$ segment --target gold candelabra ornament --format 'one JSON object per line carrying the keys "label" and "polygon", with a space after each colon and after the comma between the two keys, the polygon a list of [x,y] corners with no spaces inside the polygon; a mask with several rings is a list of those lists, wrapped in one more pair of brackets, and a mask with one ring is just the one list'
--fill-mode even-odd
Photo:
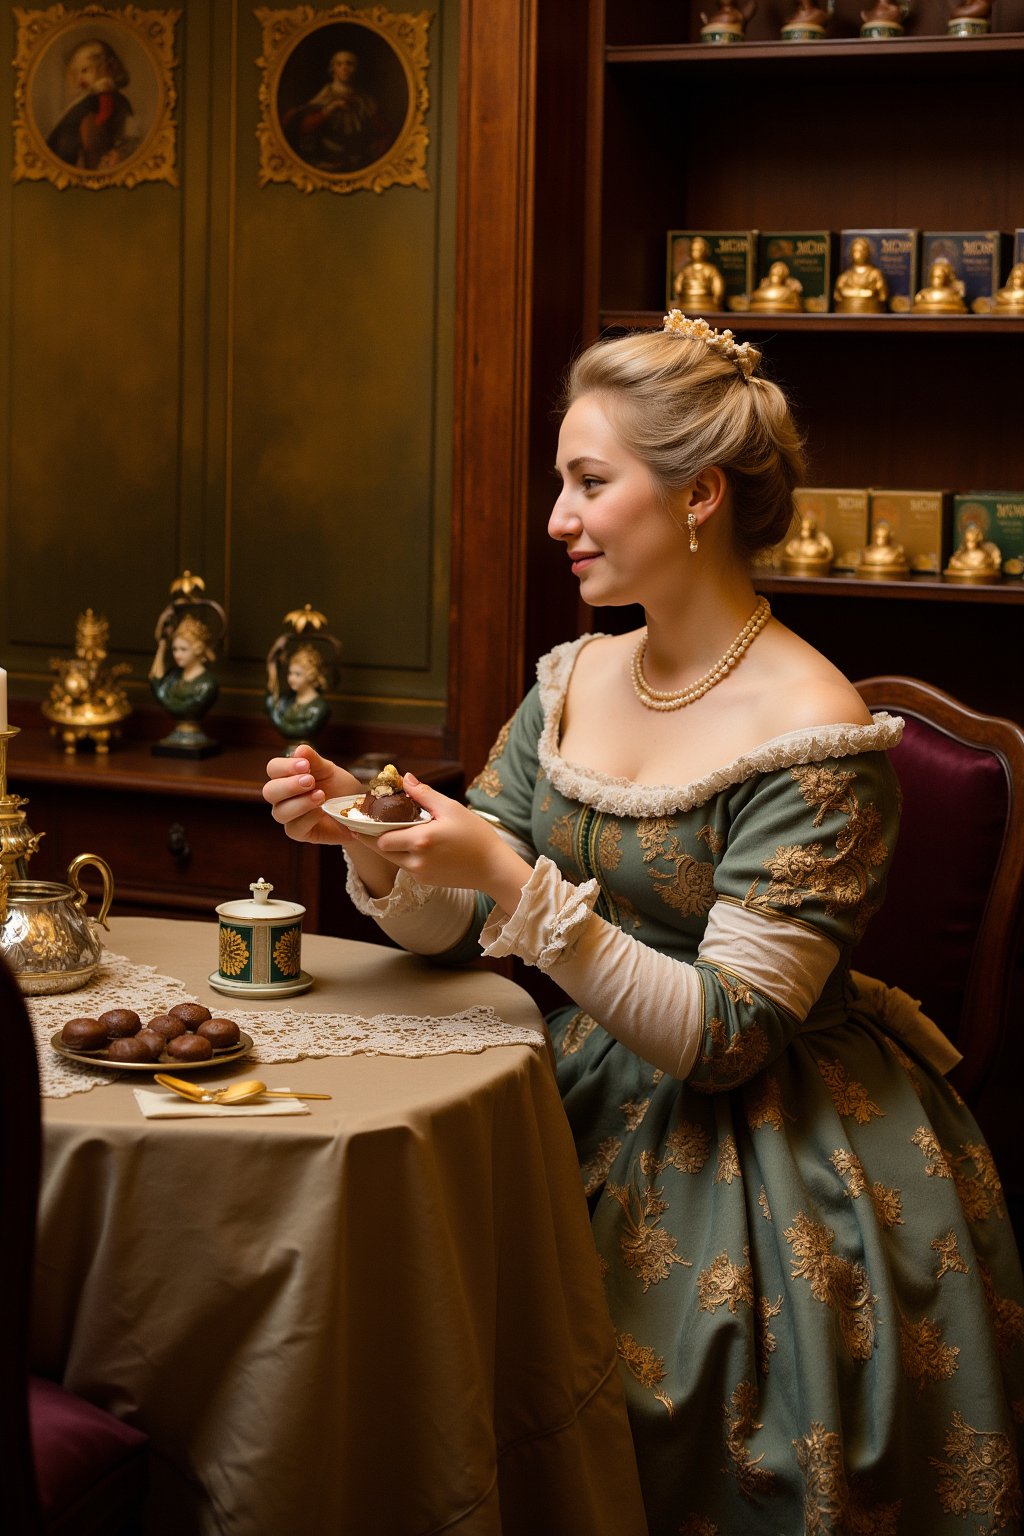
{"label": "gold candelabra ornament", "polygon": [[132,671],[126,663],[107,664],[109,625],[107,620],[89,608],[76,619],[75,655],[71,659],[52,658],[49,666],[59,674],[41,708],[44,716],[50,723],[50,733],[63,741],[65,753],[74,756],[79,742],[92,739],[98,754],[107,754],[112,739],[120,735],[120,724],[131,712],[129,701],[118,680]]}

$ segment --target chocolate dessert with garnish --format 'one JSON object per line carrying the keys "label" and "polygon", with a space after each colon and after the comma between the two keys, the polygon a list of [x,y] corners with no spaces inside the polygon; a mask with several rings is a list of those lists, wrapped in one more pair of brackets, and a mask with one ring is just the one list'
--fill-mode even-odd
{"label": "chocolate dessert with garnish", "polygon": [[404,790],[402,778],[393,764],[387,764],[370,783],[367,792],[354,809],[373,820],[385,823],[414,821],[419,818],[420,809]]}

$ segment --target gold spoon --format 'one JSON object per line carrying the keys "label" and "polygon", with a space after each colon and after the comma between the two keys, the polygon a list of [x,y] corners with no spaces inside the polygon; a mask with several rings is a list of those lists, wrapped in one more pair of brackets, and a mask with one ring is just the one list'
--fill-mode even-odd
{"label": "gold spoon", "polygon": [[260,1080],[245,1080],[230,1084],[221,1089],[211,1091],[165,1074],[155,1074],[154,1081],[193,1102],[216,1104],[236,1104],[262,1096],[307,1099],[329,1100],[331,1095],[316,1093],[294,1092],[287,1090],[271,1090]]}

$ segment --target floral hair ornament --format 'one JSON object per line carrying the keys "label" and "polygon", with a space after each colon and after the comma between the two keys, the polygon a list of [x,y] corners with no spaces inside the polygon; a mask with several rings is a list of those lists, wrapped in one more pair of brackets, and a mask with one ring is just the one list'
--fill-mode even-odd
{"label": "floral hair ornament", "polygon": [[703,342],[706,346],[736,366],[745,379],[749,379],[757,365],[758,357],[750,343],[738,343],[730,329],[719,331],[714,328],[703,318],[689,319],[679,309],[673,309],[664,317],[663,331]]}

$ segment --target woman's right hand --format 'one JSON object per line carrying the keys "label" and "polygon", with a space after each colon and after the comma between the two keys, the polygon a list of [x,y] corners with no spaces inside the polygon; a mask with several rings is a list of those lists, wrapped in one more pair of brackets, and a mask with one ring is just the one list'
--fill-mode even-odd
{"label": "woman's right hand", "polygon": [[353,775],[319,754],[310,745],[298,745],[293,756],[273,758],[267,765],[268,779],[263,788],[263,798],[271,805],[273,818],[281,824],[289,837],[301,842],[348,844],[353,843],[354,835],[321,811],[325,800],[337,796],[363,793],[366,787]]}

